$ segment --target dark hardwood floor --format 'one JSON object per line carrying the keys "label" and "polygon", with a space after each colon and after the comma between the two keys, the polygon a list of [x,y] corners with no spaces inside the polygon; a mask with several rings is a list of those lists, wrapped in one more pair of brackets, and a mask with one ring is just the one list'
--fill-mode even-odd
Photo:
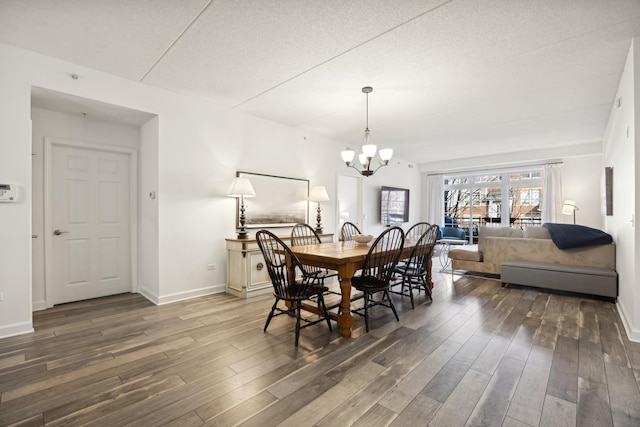
{"label": "dark hardwood floor", "polygon": [[640,426],[640,344],[628,342],[614,303],[520,287],[502,288],[497,280],[467,277],[439,274],[435,265],[434,303],[425,303],[424,293],[417,297],[414,311],[407,298],[392,295],[400,313],[399,323],[385,307],[374,308],[371,333],[364,334],[364,319],[357,316],[353,339],[342,339],[336,326],[331,333],[324,322],[302,330],[299,348],[294,348],[293,319],[281,315],[273,320],[266,334],[262,329],[273,298],[267,296],[245,301],[224,293],[156,307],[138,294],[128,294],[63,305],[34,314],[35,333],[0,340],[0,425],[209,426],[421,426],[485,425],[490,426]]}

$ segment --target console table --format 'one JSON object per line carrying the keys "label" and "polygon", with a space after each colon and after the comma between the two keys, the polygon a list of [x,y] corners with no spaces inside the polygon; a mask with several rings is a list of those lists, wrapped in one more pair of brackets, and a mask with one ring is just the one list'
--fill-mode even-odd
{"label": "console table", "polygon": [[[227,271],[226,292],[232,295],[242,298],[248,298],[259,295],[272,293],[272,285],[270,281],[267,269],[264,263],[264,259],[255,238],[244,239],[230,238],[226,239],[227,259]],[[320,239],[324,243],[333,241],[333,234],[321,234]],[[278,236],[288,245],[290,245],[290,236]]]}

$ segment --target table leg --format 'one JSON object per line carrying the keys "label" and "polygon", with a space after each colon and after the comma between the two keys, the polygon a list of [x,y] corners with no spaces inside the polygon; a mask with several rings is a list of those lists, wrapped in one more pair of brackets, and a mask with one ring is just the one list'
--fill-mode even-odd
{"label": "table leg", "polygon": [[434,286],[432,279],[432,265],[434,250],[432,250],[428,260],[427,266],[426,283],[430,290],[432,290]]}
{"label": "table leg", "polygon": [[354,318],[351,312],[351,279],[355,272],[351,266],[347,265],[338,270],[341,280],[340,286],[341,288],[341,293],[340,312],[337,322],[341,330],[342,337],[349,338],[351,335],[351,329],[354,323]]}

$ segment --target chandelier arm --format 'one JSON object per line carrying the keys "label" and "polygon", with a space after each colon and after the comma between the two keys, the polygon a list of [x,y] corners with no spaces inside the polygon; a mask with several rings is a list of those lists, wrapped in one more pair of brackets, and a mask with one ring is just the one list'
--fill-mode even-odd
{"label": "chandelier arm", "polygon": [[374,170],[373,170],[372,174],[376,172],[382,167],[386,166],[388,165],[384,163],[380,163],[378,167]]}
{"label": "chandelier arm", "polygon": [[377,170],[381,167],[386,166],[388,166],[389,160],[386,161],[379,157],[379,155],[375,156],[377,157],[379,166],[375,169]]}

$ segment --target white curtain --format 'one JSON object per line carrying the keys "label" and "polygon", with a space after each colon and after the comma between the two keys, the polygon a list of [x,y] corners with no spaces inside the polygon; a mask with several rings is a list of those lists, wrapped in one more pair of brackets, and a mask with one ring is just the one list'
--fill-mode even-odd
{"label": "white curtain", "polygon": [[562,178],[563,164],[546,164],[544,168],[543,198],[541,207],[542,211],[542,223],[553,222],[559,223],[562,222],[562,207],[563,203],[562,184]]}
{"label": "white curtain", "polygon": [[431,224],[436,224],[440,226],[444,226],[444,181],[442,175],[431,175],[426,177],[425,195],[424,199],[426,203],[426,221]]}

